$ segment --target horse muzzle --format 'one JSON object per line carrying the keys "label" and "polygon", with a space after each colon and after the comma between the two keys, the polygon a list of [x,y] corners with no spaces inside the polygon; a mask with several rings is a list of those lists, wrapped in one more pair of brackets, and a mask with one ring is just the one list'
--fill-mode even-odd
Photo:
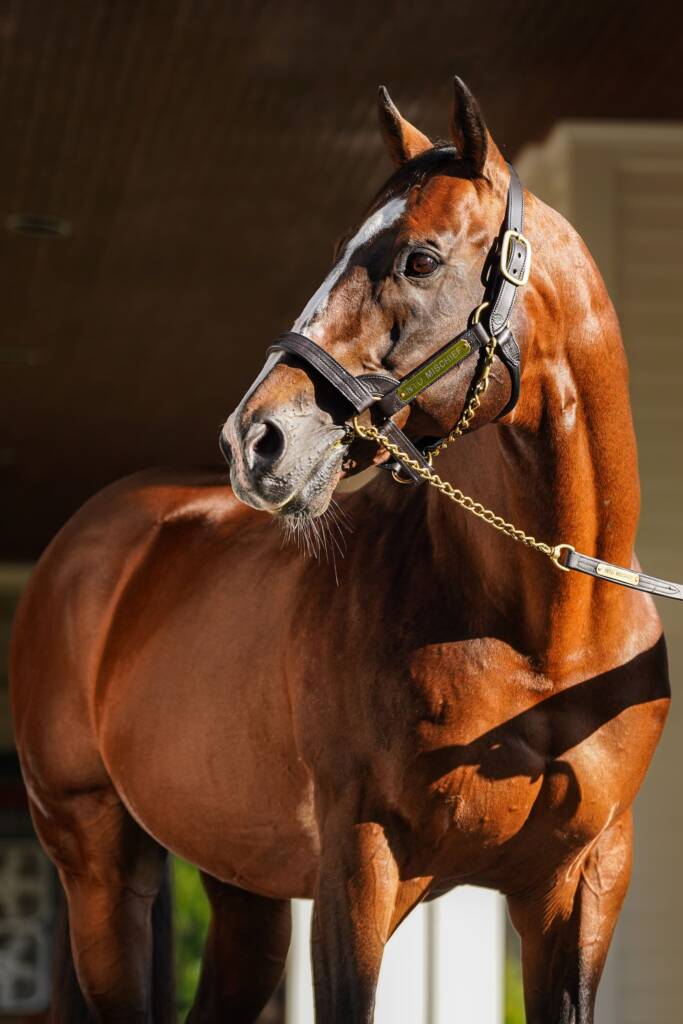
{"label": "horse muzzle", "polygon": [[255,413],[245,422],[237,409],[229,418],[220,435],[220,448],[230,468],[232,488],[239,499],[254,508],[281,515],[307,513],[314,516],[322,513],[326,508],[340,475],[346,448],[340,441],[346,432],[337,426],[321,424],[316,416],[290,412],[279,413]]}

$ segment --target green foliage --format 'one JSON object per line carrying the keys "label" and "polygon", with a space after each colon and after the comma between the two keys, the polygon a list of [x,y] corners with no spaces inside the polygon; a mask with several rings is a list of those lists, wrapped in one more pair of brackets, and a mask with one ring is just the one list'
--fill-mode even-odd
{"label": "green foliage", "polygon": [[173,858],[175,946],[176,954],[176,978],[178,1011],[181,1021],[188,1011],[192,1003],[199,979],[202,952],[210,915],[209,906],[197,870],[191,865],[177,858]]}
{"label": "green foliage", "polygon": [[504,1018],[505,1024],[525,1024],[525,1017],[521,965],[519,959],[516,955],[508,954],[506,958],[505,971],[505,999]]}

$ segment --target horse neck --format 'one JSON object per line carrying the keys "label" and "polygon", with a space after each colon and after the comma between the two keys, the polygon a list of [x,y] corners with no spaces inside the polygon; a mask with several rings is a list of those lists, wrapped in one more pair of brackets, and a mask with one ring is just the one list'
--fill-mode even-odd
{"label": "horse neck", "polygon": [[[618,322],[600,277],[578,236],[553,212],[532,203],[532,212],[554,223],[537,226],[536,237],[554,239],[555,245],[536,244],[536,260],[544,272],[514,324],[523,348],[525,363],[520,402],[511,416],[459,440],[440,459],[438,473],[529,534],[552,545],[567,541],[583,552],[630,567],[639,511],[639,489],[636,452],[628,395],[628,378]],[[511,639],[549,672],[561,670],[591,646],[596,632],[624,635],[625,597],[622,589],[575,573],[561,573],[547,558],[500,534],[432,491],[426,505],[437,571],[445,576],[445,588],[475,630]]]}

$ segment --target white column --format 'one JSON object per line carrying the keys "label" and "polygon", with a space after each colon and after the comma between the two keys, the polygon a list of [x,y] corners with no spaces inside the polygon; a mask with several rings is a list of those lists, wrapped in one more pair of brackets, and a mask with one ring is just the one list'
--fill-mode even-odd
{"label": "white column", "polygon": [[504,902],[500,894],[466,885],[430,904],[430,1000],[428,1024],[453,1024],[457,1021],[480,1024],[500,1024],[503,1020],[504,986]]}
{"label": "white column", "polygon": [[[386,946],[378,991],[375,1024],[451,1024],[455,1021],[501,1024],[503,1016],[504,952],[504,911],[501,897],[486,890],[464,887],[432,903],[418,907],[400,927]],[[293,905],[293,935],[287,974],[287,1024],[314,1024],[310,946],[310,927],[312,903],[296,900]]]}
{"label": "white column", "polygon": [[[428,908],[421,906],[415,910],[408,920],[397,930],[385,949],[377,997],[375,1024],[429,1024],[426,1017],[427,995],[426,981],[427,929]],[[294,901],[292,943],[287,967],[286,1012],[286,1024],[314,1024],[312,976],[310,954],[310,929],[313,903],[306,901]]]}
{"label": "white column", "polygon": [[390,939],[385,949],[377,996],[375,1024],[430,1024],[427,1016],[429,999],[428,986],[428,948],[429,906],[421,905],[412,912]]}
{"label": "white column", "polygon": [[310,952],[310,930],[313,905],[312,901],[294,900],[292,904],[292,938],[287,966],[286,981],[286,1024],[314,1024],[314,1015],[312,974]]}

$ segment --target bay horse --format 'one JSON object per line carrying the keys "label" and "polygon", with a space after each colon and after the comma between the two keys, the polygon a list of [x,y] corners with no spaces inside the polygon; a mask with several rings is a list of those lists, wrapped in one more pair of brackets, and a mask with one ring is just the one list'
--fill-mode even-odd
{"label": "bay horse", "polygon": [[[341,475],[387,459],[387,452],[354,434],[334,388],[303,359],[281,349],[274,352],[221,433],[233,490],[215,475],[137,474],[96,495],[57,535],[36,568],[17,614],[11,668],[16,737],[37,834],[58,870],[66,897],[70,936],[54,1010],[57,1021],[162,1022],[173,1020],[163,908],[168,849],[199,867],[213,911],[191,1022],[254,1022],[279,980],[289,944],[291,898],[314,899],[312,944],[317,1022],[321,1024],[370,1024],[384,944],[413,907],[464,882],[500,890],[521,938],[527,1024],[590,1024],[601,970],[629,880],[632,805],[664,725],[669,697],[665,644],[651,596],[585,575],[570,574],[458,508],[428,486],[398,486],[387,472],[337,500],[353,526],[335,574],[324,560],[306,559],[272,527],[275,518],[295,534],[341,543],[327,512]],[[526,192],[524,229],[535,260],[509,320],[521,354],[521,394],[509,409],[513,381],[499,354],[492,354],[475,418],[441,457],[439,471],[536,536],[571,541],[637,571],[634,541],[639,510],[638,477],[624,354],[616,315],[594,262],[576,233],[557,213]],[[447,342],[480,301],[482,273],[504,217],[512,177],[469,90],[456,78],[450,144],[433,144],[380,91],[380,125],[396,169],[358,226],[339,244],[333,268],[294,325],[349,374],[401,379]],[[393,416],[411,441],[446,434],[469,401],[482,361],[466,358]],[[368,430],[372,409],[355,420]]]}

